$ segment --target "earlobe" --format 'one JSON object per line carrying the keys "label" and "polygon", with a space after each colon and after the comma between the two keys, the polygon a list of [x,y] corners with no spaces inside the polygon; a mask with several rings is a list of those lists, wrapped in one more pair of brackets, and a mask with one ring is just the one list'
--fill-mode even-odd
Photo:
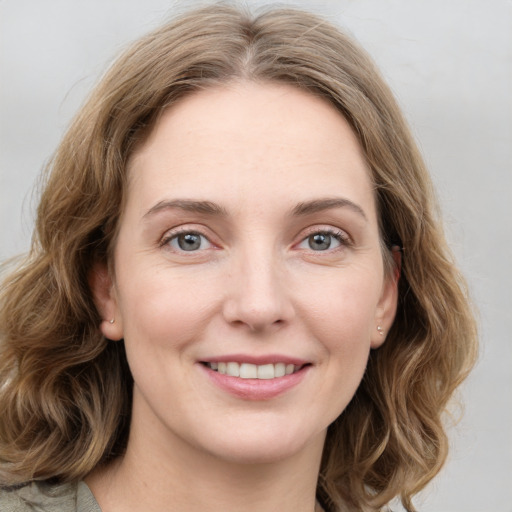
{"label": "earlobe", "polygon": [[122,318],[119,311],[114,284],[109,272],[106,264],[96,263],[90,271],[88,277],[88,281],[94,302],[102,319],[99,327],[102,333],[107,339],[114,340],[119,340],[123,338]]}

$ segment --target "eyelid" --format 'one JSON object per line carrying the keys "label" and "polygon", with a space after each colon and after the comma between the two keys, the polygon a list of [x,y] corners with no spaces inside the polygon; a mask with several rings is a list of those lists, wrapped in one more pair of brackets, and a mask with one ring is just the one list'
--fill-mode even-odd
{"label": "eyelid", "polygon": [[[302,243],[310,236],[319,233],[325,233],[337,239],[340,243],[340,247],[324,251],[325,252],[332,252],[338,249],[348,247],[353,245],[353,240],[346,231],[336,227],[325,225],[315,225],[307,228],[300,233],[300,239],[293,245],[296,247]],[[185,224],[168,229],[162,236],[158,244],[161,247],[168,246],[169,242],[181,234],[186,234],[188,233],[200,235],[206,239],[210,245],[207,249],[220,247],[212,240],[212,236],[206,233],[208,231],[204,226],[196,224]],[[192,252],[202,252],[200,251],[189,251]],[[182,253],[187,251],[178,251]],[[323,251],[314,251],[318,253]]]}
{"label": "eyelid", "polygon": [[[159,242],[159,247],[170,246],[170,241],[183,234],[195,234],[203,237],[207,240],[210,245],[209,249],[217,245],[212,241],[212,237],[205,233],[206,229],[196,224],[190,225],[181,225],[174,228],[168,229],[162,236]],[[175,251],[176,252],[187,252],[185,251]],[[189,251],[192,252],[202,252],[200,251]]]}
{"label": "eyelid", "polygon": [[335,251],[346,247],[350,247],[353,243],[352,239],[347,232],[341,229],[332,226],[322,225],[315,225],[308,228],[300,234],[300,240],[294,245],[297,246],[301,244],[306,241],[309,237],[313,235],[322,233],[327,234],[335,238],[340,243],[340,247],[335,248],[324,251],[311,251],[314,252],[319,252],[317,253],[325,252],[326,253]]}
{"label": "eyelid", "polygon": [[325,233],[333,235],[337,235],[339,236],[348,242],[352,240],[349,234],[344,230],[340,228],[329,225],[317,224],[304,229],[301,235],[303,239],[313,234],[320,233]]}

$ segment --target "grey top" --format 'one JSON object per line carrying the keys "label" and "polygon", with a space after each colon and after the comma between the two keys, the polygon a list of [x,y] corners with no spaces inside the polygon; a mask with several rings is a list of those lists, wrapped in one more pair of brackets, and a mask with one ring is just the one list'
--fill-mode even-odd
{"label": "grey top", "polygon": [[0,488],[0,512],[102,512],[89,488],[84,482],[69,484],[51,485],[44,482],[33,482],[22,487],[7,489]]}

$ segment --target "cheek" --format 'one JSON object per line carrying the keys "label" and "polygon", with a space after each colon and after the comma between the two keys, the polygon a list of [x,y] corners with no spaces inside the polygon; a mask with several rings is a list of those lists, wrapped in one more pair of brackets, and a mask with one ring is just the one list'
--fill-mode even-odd
{"label": "cheek", "polygon": [[[187,374],[191,371],[193,354],[189,348],[194,347],[194,340],[202,338],[212,315],[213,302],[208,286],[197,287],[198,283],[186,278],[173,274],[171,280],[168,271],[158,272],[153,271],[132,273],[129,279],[125,280],[121,293],[124,299],[120,306],[123,318],[124,338],[128,362],[138,391],[154,412],[159,415],[161,402],[177,405],[183,400],[193,402],[195,397],[187,395],[192,391],[187,386],[183,386],[181,381],[187,381]],[[169,394],[170,388],[180,392]]]}
{"label": "cheek", "polygon": [[341,270],[323,279],[317,281],[315,286],[311,286],[301,292],[302,298],[300,316],[308,321],[319,339],[324,341],[330,350],[343,351],[364,344],[369,343],[374,323],[381,291],[382,278],[374,271],[369,268],[362,268],[357,272]]}
{"label": "cheek", "polygon": [[154,268],[133,274],[120,285],[120,294],[123,299],[120,305],[123,321],[125,341],[129,344],[140,342],[151,346],[165,348],[171,346],[178,347],[185,343],[202,330],[202,319],[209,317],[209,311],[213,306],[212,294],[207,280],[202,280],[201,284],[188,276],[182,276],[173,274],[171,279],[167,271],[160,272]]}
{"label": "cheek", "polygon": [[308,313],[304,312],[303,318],[307,318],[309,331],[319,343],[321,350],[322,375],[321,390],[317,395],[318,406],[325,412],[326,421],[330,423],[338,417],[351,401],[363,377],[367,364],[371,346],[371,336],[379,294],[372,280],[357,280],[352,283],[347,278],[342,280],[332,280],[330,284],[323,287],[323,293],[312,294],[309,299]]}

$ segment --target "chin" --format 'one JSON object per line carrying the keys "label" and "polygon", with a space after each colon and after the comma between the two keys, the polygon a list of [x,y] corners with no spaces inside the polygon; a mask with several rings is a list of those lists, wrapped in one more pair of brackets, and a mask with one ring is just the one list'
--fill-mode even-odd
{"label": "chin", "polygon": [[308,434],[301,424],[292,429],[288,428],[284,429],[278,426],[274,428],[270,425],[261,426],[257,425],[251,428],[231,430],[226,428],[220,435],[206,440],[204,445],[211,454],[228,462],[239,464],[270,464],[297,457],[309,451],[308,448],[322,446],[325,439],[326,430]]}

